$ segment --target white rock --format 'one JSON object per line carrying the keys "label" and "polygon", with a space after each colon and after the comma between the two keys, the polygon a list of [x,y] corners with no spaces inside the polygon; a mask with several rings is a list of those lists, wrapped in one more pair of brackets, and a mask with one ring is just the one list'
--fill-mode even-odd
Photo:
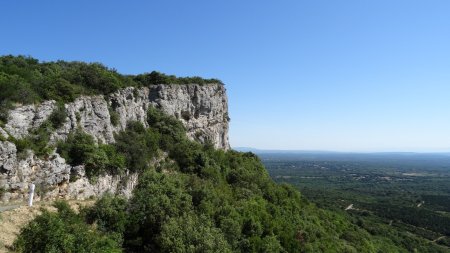
{"label": "white rock", "polygon": [[18,139],[22,138],[28,135],[30,129],[37,128],[47,119],[56,107],[56,102],[52,100],[43,102],[39,105],[27,105],[18,107],[14,109],[9,112],[7,124],[5,125],[5,129],[9,134]]}
{"label": "white rock", "polygon": [[[110,95],[106,99],[102,96],[83,96],[78,98],[73,102],[65,105],[67,117],[63,125],[52,134],[50,143],[66,139],[69,133],[78,128],[92,135],[98,142],[107,143],[114,143],[114,133],[124,130],[128,121],[138,121],[147,126],[146,117],[147,111],[150,106],[158,108],[180,120],[186,128],[188,137],[199,142],[211,141],[216,148],[229,149],[228,132],[228,108],[225,88],[220,84],[200,85],[188,84],[186,85],[152,85],[148,87],[140,88],[129,87]],[[6,188],[7,192],[3,194],[2,201],[15,201],[27,198],[29,183],[36,183],[36,189],[37,199],[73,198],[84,199],[94,196],[99,196],[106,193],[121,194],[127,197],[131,197],[132,192],[138,181],[138,174],[114,175],[100,175],[95,182],[91,182],[87,179],[83,166],[72,167],[61,157],[56,153],[45,158],[38,158],[30,151],[20,161],[17,157],[17,149],[13,143],[6,141],[0,141],[0,187]],[[56,107],[56,101],[47,101],[39,105],[29,105],[17,107],[9,112],[8,122],[5,126],[5,130],[15,138],[25,137],[31,129],[39,127],[49,116]],[[111,125],[110,108],[118,114],[118,126]],[[9,135],[0,127],[0,134],[5,137]]]}
{"label": "white rock", "polygon": [[9,136],[6,131],[2,128],[0,126],[0,135],[5,139],[7,139]]}

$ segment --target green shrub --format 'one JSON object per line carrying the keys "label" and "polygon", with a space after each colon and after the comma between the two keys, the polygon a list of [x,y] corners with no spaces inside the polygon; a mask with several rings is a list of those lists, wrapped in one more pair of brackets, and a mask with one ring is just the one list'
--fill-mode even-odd
{"label": "green shrub", "polygon": [[119,234],[124,234],[128,220],[126,219],[128,218],[126,210],[127,206],[127,200],[123,198],[119,197],[114,197],[110,195],[107,195],[96,201],[93,207],[84,210],[86,219],[86,221],[90,224],[96,223],[97,227],[100,231],[107,232],[113,232]]}
{"label": "green shrub", "polygon": [[2,100],[4,101],[0,102],[0,126],[4,127],[3,126],[7,123],[8,118],[9,110],[13,108],[12,102],[9,100]]}
{"label": "green shrub", "polygon": [[183,188],[184,183],[182,178],[178,176],[170,176],[150,171],[146,171],[139,179],[139,183],[134,191],[134,193],[129,205],[129,223],[125,236],[127,246],[137,250],[145,248],[156,251],[161,251],[161,244],[157,242],[159,233],[161,233],[162,225],[166,223],[170,217],[178,217],[185,213],[193,211],[191,196]]}
{"label": "green shrub", "polygon": [[97,146],[93,137],[90,135],[84,132],[80,129],[76,129],[75,131],[70,133],[67,138],[66,142],[59,142],[57,147],[57,151],[61,156],[65,158],[67,162],[73,166],[81,165],[86,163],[95,153],[97,149]]}
{"label": "green shrub", "polygon": [[197,84],[201,85],[213,83],[217,83],[222,84],[221,80],[215,79],[204,79],[200,77],[194,76],[196,77],[177,77],[173,75],[167,75],[156,71],[153,71],[150,73],[143,74],[135,76],[134,80],[142,86],[145,86],[159,84]]}
{"label": "green shrub", "polygon": [[120,117],[119,113],[115,111],[111,108],[109,108],[110,120],[111,124],[114,126],[118,126],[120,122],[119,123]]}
{"label": "green shrub", "polygon": [[68,102],[72,102],[79,96],[84,93],[84,88],[81,86],[70,83],[70,82],[62,77],[58,76],[50,75],[52,76],[44,76],[40,81],[36,88],[39,95],[45,100],[55,100],[60,103]]}
{"label": "green shrub", "polygon": [[[204,145],[188,140],[183,125],[173,117],[165,115],[155,108],[149,108],[147,121],[149,128],[146,129],[140,122],[128,122],[127,129],[115,135],[116,143],[97,145],[92,137],[78,129],[68,136],[67,140],[58,144],[58,150],[73,165],[85,164],[87,175],[93,177],[102,173],[122,173],[124,167],[140,173],[138,184],[134,190],[132,198],[127,200],[118,197],[107,196],[101,199],[94,206],[77,215],[63,205],[57,208],[60,210],[57,214],[46,214],[32,222],[31,228],[40,227],[35,232],[39,242],[30,237],[32,233],[24,228],[16,244],[24,252],[36,243],[38,248],[45,247],[44,250],[69,251],[68,249],[83,252],[87,248],[93,252],[100,247],[94,241],[98,240],[109,247],[122,246],[127,252],[395,252],[400,251],[395,242],[385,238],[381,241],[344,218],[342,215],[319,209],[307,201],[292,186],[274,184],[256,154],[217,150],[211,144]],[[152,159],[156,158],[160,150],[168,154],[165,170],[152,168]],[[89,239],[84,239],[75,245],[73,237],[85,238],[90,230]],[[97,224],[98,232],[82,221],[86,221],[88,224]],[[51,235],[59,235],[55,240],[49,241]],[[88,246],[83,240],[91,240]],[[51,229],[43,230],[44,225]],[[110,239],[115,240],[113,245]],[[167,166],[175,165],[168,169]]]}
{"label": "green shrub", "polygon": [[120,153],[116,150],[115,146],[107,144],[103,144],[97,145],[93,137],[79,129],[78,129],[70,133],[66,141],[58,142],[57,151],[61,156],[65,158],[67,162],[73,166],[81,165],[85,165],[86,176],[91,179],[102,174],[108,173],[111,174],[123,174],[126,163],[125,156]]}
{"label": "green shrub", "polygon": [[182,216],[169,219],[162,227],[160,236],[158,240],[160,243],[162,252],[232,252],[231,248],[220,229],[214,226],[213,221],[209,218],[203,215],[187,214],[183,214]]}
{"label": "green shrub", "polygon": [[37,217],[26,226],[22,228],[20,233],[14,244],[14,248],[17,252],[21,252],[25,253],[30,252],[87,252],[122,252],[120,247],[115,238],[106,234],[103,234],[97,231],[92,227],[83,222],[83,218],[78,215],[64,202],[57,202],[55,205],[59,211],[53,213],[42,209],[42,214]]}
{"label": "green shrub", "polygon": [[[71,102],[81,95],[106,95],[114,92],[121,88],[133,86],[134,87],[147,86],[151,84],[173,84],[196,83],[201,85],[211,83],[222,83],[216,79],[203,79],[199,77],[177,77],[153,71],[153,72],[135,76],[121,75],[116,70],[108,68],[99,63],[68,62],[62,61],[41,63],[35,59],[30,57],[9,55],[0,57],[0,104],[4,102],[12,102],[24,104],[29,104],[46,100],[55,100],[61,103]],[[0,111],[0,120],[4,121],[4,115],[3,120]]]}
{"label": "green shrub", "polygon": [[[126,130],[115,135],[116,143],[97,145],[92,137],[78,129],[69,135],[66,142],[59,143],[58,150],[73,165],[84,164],[89,178],[104,172],[113,173],[123,173],[124,166],[140,173],[138,184],[134,190],[132,198],[128,200],[119,197],[107,196],[97,201],[95,205],[76,215],[66,208],[55,217],[46,218],[52,221],[49,227],[55,226],[55,234],[61,234],[60,239],[79,230],[64,230],[57,226],[58,222],[65,224],[80,224],[82,219],[88,224],[97,224],[98,231],[94,232],[102,238],[112,238],[128,252],[319,252],[360,252],[399,251],[397,246],[390,240],[378,241],[371,235],[337,214],[318,209],[307,201],[291,186],[275,184],[270,178],[259,158],[251,153],[217,150],[210,144],[204,145],[188,140],[183,124],[153,107],[148,110],[148,128],[137,122],[129,122]],[[163,169],[152,169],[152,159],[157,157],[161,150],[169,155]],[[25,247],[30,243],[26,241],[21,245]],[[91,228],[85,224],[79,226],[85,228]]]}
{"label": "green shrub", "polygon": [[126,159],[124,155],[119,153],[113,145],[101,144],[94,152],[89,154],[86,161],[84,162],[87,176],[91,178],[104,174],[117,175],[123,174],[126,163]]}
{"label": "green shrub", "polygon": [[115,136],[116,141],[114,145],[118,152],[125,156],[126,163],[126,167],[131,171],[142,171],[149,167],[149,161],[157,155],[157,151],[159,146],[159,135],[157,132],[145,129],[141,123],[137,122],[129,122],[126,130],[121,132]]}
{"label": "green shrub", "polygon": [[0,94],[0,103],[4,103],[13,102],[24,104],[30,104],[35,102],[39,102],[40,100],[39,96],[33,88],[32,84],[23,78],[15,74],[5,73],[0,70],[0,90],[2,91]]}
{"label": "green shrub", "polygon": [[65,122],[67,117],[67,113],[65,109],[64,104],[58,104],[57,108],[52,112],[48,119],[51,123],[53,128],[56,129],[57,129],[62,126],[64,122]]}

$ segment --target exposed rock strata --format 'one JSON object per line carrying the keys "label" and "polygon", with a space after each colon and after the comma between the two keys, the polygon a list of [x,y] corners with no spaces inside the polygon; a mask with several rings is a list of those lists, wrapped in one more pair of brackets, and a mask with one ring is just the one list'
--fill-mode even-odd
{"label": "exposed rock strata", "polygon": [[15,138],[19,139],[24,137],[28,134],[30,129],[36,128],[40,126],[50,115],[56,107],[56,101],[46,101],[38,105],[27,105],[18,107],[10,111],[9,114],[7,123],[5,126],[5,130],[11,135]]}
{"label": "exposed rock strata", "polygon": [[[94,137],[99,143],[114,143],[114,133],[125,129],[128,121],[139,121],[146,125],[146,113],[149,106],[154,106],[175,117],[183,123],[187,130],[188,137],[199,142],[210,141],[214,146],[225,150],[229,148],[228,133],[228,107],[224,85],[217,84],[205,85],[188,84],[186,85],[152,85],[148,87],[140,88],[129,87],[108,96],[83,96],[78,98],[73,102],[65,105],[67,117],[63,125],[52,134],[50,142],[54,143],[59,140],[67,138],[68,134],[76,128],[80,128]],[[37,198],[51,199],[56,198],[71,198],[82,199],[101,195],[107,192],[119,193],[129,197],[137,182],[138,174],[131,174],[122,176],[112,175],[102,175],[94,183],[89,181],[85,175],[83,166],[71,167],[56,153],[47,158],[38,158],[30,151],[25,158],[19,159],[15,145],[8,141],[0,141],[0,188],[5,190],[1,198],[3,202],[24,200],[27,196],[28,185],[33,182],[37,188]],[[7,124],[0,130],[0,134],[5,140],[10,135],[17,139],[25,137],[31,130],[38,127],[49,117],[56,107],[56,101],[46,101],[38,105],[27,105],[18,107],[10,111]],[[116,125],[111,124],[111,111],[115,114],[117,121]]]}

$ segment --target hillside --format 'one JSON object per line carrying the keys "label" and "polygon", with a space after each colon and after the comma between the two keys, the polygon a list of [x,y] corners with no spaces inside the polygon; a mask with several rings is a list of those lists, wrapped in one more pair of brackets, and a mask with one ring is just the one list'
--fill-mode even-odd
{"label": "hillside", "polygon": [[124,76],[99,64],[61,62],[41,63],[32,58],[7,56],[0,59],[0,80],[2,113],[0,153],[2,200],[24,199],[30,181],[39,185],[37,198],[50,200],[93,197],[97,200],[95,205],[76,212],[65,202],[55,202],[56,212],[44,212],[23,228],[13,247],[17,252],[408,252],[395,239],[371,234],[348,220],[345,216],[318,208],[312,204],[291,186],[273,182],[257,155],[229,150],[227,100],[224,88],[220,81],[197,78],[178,78],[157,73],[132,76]]}

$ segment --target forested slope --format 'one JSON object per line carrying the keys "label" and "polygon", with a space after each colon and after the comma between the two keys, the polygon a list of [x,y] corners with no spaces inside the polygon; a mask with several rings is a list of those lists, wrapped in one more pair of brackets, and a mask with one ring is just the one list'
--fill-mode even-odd
{"label": "forested slope", "polygon": [[[348,220],[345,216],[318,208],[307,200],[294,188],[285,184],[277,184],[272,180],[258,157],[254,154],[215,149],[211,143],[200,144],[187,138],[185,128],[181,122],[151,106],[147,112],[145,125],[137,121],[129,121],[126,129],[115,134],[113,143],[98,143],[86,132],[75,130],[65,139],[57,143],[56,150],[72,166],[83,165],[90,180],[94,181],[102,174],[121,174],[125,176],[130,172],[140,173],[139,180],[130,199],[109,195],[100,198],[94,206],[75,213],[65,202],[56,202],[57,212],[45,212],[23,228],[14,245],[14,250],[21,252],[408,252],[403,245],[396,245],[395,239],[371,234]],[[4,113],[16,104],[37,103],[51,99],[63,104],[72,101],[80,95],[108,94],[126,86],[138,87],[152,84],[167,83],[173,84],[221,82],[196,78],[178,78],[154,72],[135,76],[124,76],[99,64],[90,64],[75,62],[64,62],[40,63],[33,58],[7,56],[0,58],[0,103]],[[44,158],[47,151],[46,128],[33,133],[35,138],[25,143],[38,151],[42,150]],[[47,124],[58,124],[60,118],[56,116]]]}

